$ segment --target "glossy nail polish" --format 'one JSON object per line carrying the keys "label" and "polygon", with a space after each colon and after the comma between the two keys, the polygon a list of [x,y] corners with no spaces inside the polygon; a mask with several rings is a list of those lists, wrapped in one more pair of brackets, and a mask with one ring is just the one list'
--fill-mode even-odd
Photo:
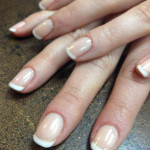
{"label": "glossy nail polish", "polygon": [[55,1],[53,0],[41,0],[43,1],[39,2],[39,5],[40,9],[44,10],[48,8],[49,6],[50,8],[50,5]]}
{"label": "glossy nail polish", "polygon": [[140,72],[142,76],[146,78],[147,77],[150,75],[150,59],[149,58],[140,63],[137,67],[138,71]]}
{"label": "glossy nail polish", "polygon": [[29,82],[31,82],[31,81],[34,77],[34,71],[30,68],[26,68],[24,69],[17,74],[14,78],[9,84],[9,86],[13,89],[17,91],[21,91],[24,90],[24,89]]}
{"label": "glossy nail polish", "polygon": [[87,37],[84,37],[79,39],[73,43],[68,47],[67,47],[66,51],[68,55],[71,59],[75,59],[82,56],[84,54],[91,49],[92,43],[91,39]]}
{"label": "glossy nail polish", "polygon": [[34,37],[40,40],[42,39],[50,33],[53,28],[53,24],[51,20],[49,19],[48,19],[42,23],[35,28],[33,29],[33,33]]}
{"label": "glossy nail polish", "polygon": [[22,21],[13,26],[9,28],[10,33],[11,32],[15,32],[26,24],[24,23],[26,22]]}
{"label": "glossy nail polish", "polygon": [[117,142],[118,138],[118,132],[116,128],[112,126],[108,125],[105,125],[101,127],[97,133],[94,139],[94,140],[91,144],[91,146],[92,150],[114,150],[115,143]]}
{"label": "glossy nail polish", "polygon": [[33,137],[34,142],[43,147],[46,148],[52,147],[55,142],[57,139],[57,138],[63,129],[64,124],[63,119],[61,116],[55,113],[51,113],[46,116],[45,117],[40,123],[38,126],[36,131]]}

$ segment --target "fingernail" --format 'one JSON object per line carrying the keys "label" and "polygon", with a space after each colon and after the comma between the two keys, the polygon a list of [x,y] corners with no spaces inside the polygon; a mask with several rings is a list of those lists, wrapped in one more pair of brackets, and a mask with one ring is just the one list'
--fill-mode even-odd
{"label": "fingernail", "polygon": [[116,128],[112,126],[106,125],[104,126],[102,126],[96,135],[93,142],[92,141],[91,146],[92,150],[113,150],[116,142],[117,142],[118,138],[118,132]]}
{"label": "fingernail", "polygon": [[45,148],[48,148],[53,146],[57,138],[61,132],[63,128],[64,124],[63,120],[61,116],[55,113],[51,113],[49,114],[42,120],[38,126],[36,131],[33,137],[34,142],[41,146]]}
{"label": "fingernail", "polygon": [[10,33],[11,32],[15,32],[26,24],[24,23],[26,22],[22,21],[13,26],[9,28]]}
{"label": "fingernail", "polygon": [[29,82],[33,79],[34,75],[34,71],[30,68],[25,68],[25,69],[18,73],[14,78],[9,84],[9,86],[13,89],[17,91],[22,91]]}
{"label": "fingernail", "polygon": [[42,23],[35,28],[33,29],[33,33],[34,37],[40,40],[44,38],[44,37],[50,33],[53,28],[53,24],[51,20],[49,19],[48,19]]}
{"label": "fingernail", "polygon": [[82,56],[84,54],[91,49],[92,43],[91,39],[87,37],[83,37],[85,38],[82,38],[76,41],[68,47],[67,47],[66,51],[68,55],[71,59],[75,59]]}
{"label": "fingernail", "polygon": [[43,1],[39,2],[39,5],[40,9],[44,10],[48,8],[49,6],[50,8],[50,5],[55,1],[53,0],[41,0]]}
{"label": "fingernail", "polygon": [[138,71],[142,74],[143,78],[144,76],[145,78],[149,76],[150,72],[150,59],[147,59],[141,63],[139,63],[141,64],[137,66]]}

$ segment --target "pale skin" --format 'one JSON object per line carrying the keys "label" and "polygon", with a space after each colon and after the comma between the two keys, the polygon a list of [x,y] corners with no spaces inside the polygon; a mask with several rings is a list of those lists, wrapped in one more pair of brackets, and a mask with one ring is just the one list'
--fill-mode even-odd
{"label": "pale skin", "polygon": [[[135,119],[138,113],[150,90],[149,79],[145,79],[140,77],[135,71],[136,64],[144,57],[150,53],[150,37],[148,36],[134,42],[122,67],[118,76],[115,84],[109,99],[103,110],[99,115],[91,133],[90,143],[97,142],[96,136],[101,127],[108,125],[114,127],[117,131],[118,136],[115,142],[111,146],[106,144],[101,145],[100,143],[96,144],[102,148],[109,147],[106,149],[115,149],[119,147],[129,133],[131,129]],[[58,94],[48,106],[40,120],[40,124],[48,114],[52,113],[56,113],[60,115],[63,119],[65,123],[64,124],[63,129],[57,138],[53,146],[59,144],[66,139],[76,126],[78,124],[87,108],[90,104],[97,93],[101,88],[105,82],[113,72],[120,58],[125,46],[116,49],[112,49],[110,53],[100,58],[86,62],[81,62],[77,64],[74,70],[62,89]],[[24,86],[24,88],[20,93],[27,93],[32,91],[39,87],[44,83],[61,67],[70,60],[69,56],[66,53],[66,47],[81,37],[100,28],[101,20],[95,22],[92,20],[82,23],[81,22],[77,25],[73,23],[67,31],[62,31],[56,30],[60,34],[56,34],[55,29],[53,34],[49,39],[55,36],[69,32],[81,26],[90,22],[94,22],[87,26],[85,26],[75,31],[64,35],[58,38],[47,46],[44,50],[25,65],[22,69],[23,70],[26,68],[32,68],[34,71],[34,76],[32,80]],[[42,11],[37,13],[30,16],[24,20],[26,24],[20,28],[16,30],[13,34],[16,36],[22,37],[31,35],[34,28],[49,17],[50,13],[49,11]],[[58,12],[51,16],[59,19],[59,10]],[[70,7],[75,4],[80,1],[73,2],[68,6]],[[132,2],[128,8],[136,4]],[[100,48],[96,47],[95,50],[99,51]],[[106,24],[111,24],[114,20]],[[130,41],[122,43],[124,45]],[[108,12],[102,16],[108,15]],[[65,7],[60,11],[64,11]],[[37,133],[39,135],[39,131],[36,131]],[[114,45],[108,45],[111,47]],[[38,125],[37,128],[38,129],[40,125]],[[68,0],[68,4],[70,1]]]}

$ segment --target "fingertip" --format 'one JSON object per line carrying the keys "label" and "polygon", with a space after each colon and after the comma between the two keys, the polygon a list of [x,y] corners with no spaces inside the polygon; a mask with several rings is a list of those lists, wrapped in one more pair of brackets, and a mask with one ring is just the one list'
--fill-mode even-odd
{"label": "fingertip", "polygon": [[91,144],[91,149],[94,150],[103,150],[97,146],[93,141]]}
{"label": "fingertip", "polygon": [[17,30],[12,27],[10,27],[9,30],[10,32],[15,33],[16,31]]}
{"label": "fingertip", "polygon": [[70,50],[67,46],[66,51],[67,55],[72,59],[75,60],[76,58],[70,51]]}
{"label": "fingertip", "polygon": [[35,29],[33,29],[32,32],[33,35],[36,39],[41,40],[43,39],[39,36],[37,35],[39,34],[37,34]]}
{"label": "fingertip", "polygon": [[149,74],[145,71],[141,65],[137,65],[136,68],[137,73],[141,75],[142,77],[147,78]]}
{"label": "fingertip", "polygon": [[34,142],[40,146],[45,148],[49,148],[53,146],[55,142],[56,141],[48,142],[37,137],[35,133],[33,136],[33,138]]}
{"label": "fingertip", "polygon": [[46,8],[42,5],[42,1],[40,1],[39,4],[39,8],[42,10],[46,10]]}
{"label": "fingertip", "polygon": [[10,81],[9,86],[10,88],[14,90],[19,92],[22,91],[23,91],[24,87],[22,86],[17,85],[11,82]]}

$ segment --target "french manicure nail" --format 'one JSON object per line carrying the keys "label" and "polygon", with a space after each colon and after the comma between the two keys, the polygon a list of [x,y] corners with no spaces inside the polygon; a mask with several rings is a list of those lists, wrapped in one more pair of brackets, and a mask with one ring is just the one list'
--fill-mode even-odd
{"label": "french manicure nail", "polygon": [[91,49],[92,43],[91,39],[87,37],[83,37],[85,38],[81,38],[76,41],[70,45],[70,46],[66,48],[66,51],[68,55],[71,59],[75,59],[81,56]]}
{"label": "french manicure nail", "polygon": [[147,59],[141,63],[137,66],[138,71],[142,74],[142,76],[146,78],[147,77],[150,75],[150,59]]}
{"label": "french manicure nail", "polygon": [[63,120],[61,116],[55,113],[51,113],[49,114],[42,120],[38,126],[36,131],[33,137],[34,142],[41,146],[45,148],[48,148],[53,146],[57,138],[61,132],[63,128],[64,124]]}
{"label": "french manicure nail", "polygon": [[25,68],[25,69],[18,73],[14,78],[9,84],[9,86],[13,89],[17,91],[22,91],[29,82],[33,79],[34,75],[34,71],[30,68]]}
{"label": "french manicure nail", "polygon": [[34,37],[40,40],[44,38],[44,37],[50,33],[53,28],[53,24],[51,20],[49,19],[48,19],[42,23],[35,28],[33,29],[33,33]]}
{"label": "french manicure nail", "polygon": [[9,28],[10,33],[11,32],[15,32],[26,24],[24,23],[26,22],[22,21],[13,26]]}
{"label": "french manicure nail", "polygon": [[44,10],[49,7],[50,7],[50,5],[55,1],[53,0],[41,0],[43,1],[39,2],[39,7],[43,10]]}
{"label": "french manicure nail", "polygon": [[95,137],[93,143],[92,141],[91,146],[92,150],[114,150],[115,143],[117,142],[118,138],[118,132],[116,128],[112,126],[108,125],[104,125],[106,126],[102,126],[99,130]]}

